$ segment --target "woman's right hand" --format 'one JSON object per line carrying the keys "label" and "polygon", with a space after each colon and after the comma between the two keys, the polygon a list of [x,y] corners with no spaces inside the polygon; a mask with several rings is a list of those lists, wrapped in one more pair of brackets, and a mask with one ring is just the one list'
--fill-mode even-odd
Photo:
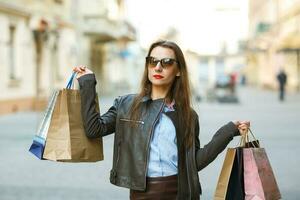
{"label": "woman's right hand", "polygon": [[83,65],[79,66],[75,66],[73,69],[74,72],[77,72],[77,76],[76,77],[77,79],[84,75],[89,74],[93,74],[93,72],[85,66],[81,66]]}

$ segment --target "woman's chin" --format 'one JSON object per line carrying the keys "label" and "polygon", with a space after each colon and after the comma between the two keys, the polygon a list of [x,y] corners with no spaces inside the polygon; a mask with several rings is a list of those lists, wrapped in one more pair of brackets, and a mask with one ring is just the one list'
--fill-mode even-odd
{"label": "woman's chin", "polygon": [[161,88],[170,88],[168,86],[171,84],[161,83],[162,82],[158,83],[153,82],[152,85],[152,87]]}

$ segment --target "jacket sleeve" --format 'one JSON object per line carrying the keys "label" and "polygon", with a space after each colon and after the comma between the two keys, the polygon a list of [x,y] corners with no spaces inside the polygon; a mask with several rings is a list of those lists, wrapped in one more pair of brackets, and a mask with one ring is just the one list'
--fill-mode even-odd
{"label": "jacket sleeve", "polygon": [[117,110],[119,100],[117,98],[114,102],[113,106],[104,114],[100,116],[100,113],[96,109],[96,91],[95,87],[97,82],[94,74],[88,74],[83,76],[78,79],[80,88],[81,100],[81,110],[84,128],[87,137],[92,138],[96,138],[108,135],[115,132],[115,126],[116,122]]}
{"label": "jacket sleeve", "polygon": [[239,135],[239,132],[237,128],[233,122],[230,122],[220,128],[214,135],[210,142],[207,144],[202,148],[200,147],[199,134],[199,124],[198,117],[195,123],[195,148],[196,164],[198,171],[202,170],[204,168],[212,162],[218,155],[220,153],[225,149],[228,144],[233,138],[235,136]]}

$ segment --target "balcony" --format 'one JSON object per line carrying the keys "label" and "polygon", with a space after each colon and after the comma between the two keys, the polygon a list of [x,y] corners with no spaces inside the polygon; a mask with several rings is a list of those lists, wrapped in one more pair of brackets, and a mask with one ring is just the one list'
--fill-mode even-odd
{"label": "balcony", "polygon": [[97,42],[108,42],[120,39],[125,39],[131,41],[135,40],[135,31],[130,24],[125,21],[116,21],[105,18],[101,16],[97,17],[98,16],[86,16],[84,17],[83,30],[84,34],[95,38]]}

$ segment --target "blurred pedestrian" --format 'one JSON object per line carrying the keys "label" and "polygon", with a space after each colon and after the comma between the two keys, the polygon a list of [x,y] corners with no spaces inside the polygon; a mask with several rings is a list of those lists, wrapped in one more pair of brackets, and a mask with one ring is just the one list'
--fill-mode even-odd
{"label": "blurred pedestrian", "polygon": [[116,98],[113,105],[105,114],[101,115],[97,112],[95,104],[96,93],[95,89],[96,81],[95,76],[91,70],[83,66],[74,67],[74,71],[79,73],[77,77],[79,82],[81,95],[83,123],[88,137],[95,138],[115,133],[113,160],[113,165],[110,175],[110,183],[130,189],[130,199],[200,199],[201,190],[198,172],[209,164],[223,151],[234,136],[245,134],[250,125],[250,121],[231,121],[219,129],[209,143],[201,148],[199,138],[199,123],[197,113],[191,108],[190,97],[190,91],[187,68],[184,56],[180,48],[175,43],[168,41],[159,41],[152,44],[147,54],[140,93],[132,95],[127,95]]}
{"label": "blurred pedestrian", "polygon": [[284,70],[285,69],[281,69],[277,76],[277,78],[279,85],[279,99],[280,101],[284,101],[285,95],[285,86],[287,82],[287,76]]}
{"label": "blurred pedestrian", "polygon": [[247,75],[243,74],[241,76],[241,85],[245,86],[246,84],[246,80],[247,82],[246,77],[246,76]]}
{"label": "blurred pedestrian", "polygon": [[229,80],[229,87],[232,95],[236,94],[235,93],[235,89],[236,85],[237,74],[233,72],[231,74],[230,72],[229,78],[230,82]]}

